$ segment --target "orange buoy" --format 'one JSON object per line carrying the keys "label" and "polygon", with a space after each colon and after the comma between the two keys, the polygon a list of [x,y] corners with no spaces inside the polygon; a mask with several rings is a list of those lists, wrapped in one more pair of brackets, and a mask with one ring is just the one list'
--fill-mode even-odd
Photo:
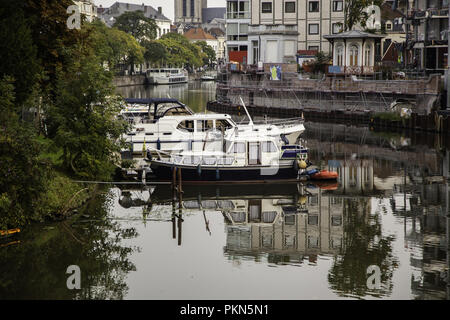
{"label": "orange buoy", "polygon": [[338,173],[336,172],[326,170],[322,170],[322,171],[316,173],[312,175],[311,174],[311,179],[316,180],[334,180],[338,178]]}

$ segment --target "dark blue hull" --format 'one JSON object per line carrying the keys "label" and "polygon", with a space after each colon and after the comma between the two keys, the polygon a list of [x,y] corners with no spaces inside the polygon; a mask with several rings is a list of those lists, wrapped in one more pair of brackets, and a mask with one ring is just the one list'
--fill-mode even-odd
{"label": "dark blue hull", "polygon": [[[181,168],[182,180],[191,181],[237,181],[260,180],[270,180],[293,179],[297,179],[297,172],[293,166],[281,166],[277,169],[270,169],[270,171],[259,166],[240,168],[235,167],[233,168],[220,167],[216,168],[199,167],[176,165],[177,169]],[[173,165],[159,162],[152,162],[151,168],[156,177],[161,180],[172,180]]]}

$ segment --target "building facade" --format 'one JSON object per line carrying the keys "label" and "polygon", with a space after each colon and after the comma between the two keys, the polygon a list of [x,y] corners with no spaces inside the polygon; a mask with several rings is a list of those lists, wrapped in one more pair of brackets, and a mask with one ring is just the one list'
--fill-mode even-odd
{"label": "building facade", "polygon": [[80,11],[81,14],[85,16],[88,22],[92,22],[97,16],[97,8],[92,0],[87,0],[83,1],[74,1],[75,4],[79,7]]}
{"label": "building facade", "polygon": [[331,53],[331,44],[323,36],[341,32],[344,20],[344,0],[251,0],[251,21],[249,29],[250,46],[249,57],[250,62],[260,61],[265,62],[289,62],[295,60],[295,56],[298,50],[313,50]]}
{"label": "building facade", "polygon": [[247,55],[249,44],[248,37],[249,25],[251,21],[251,6],[249,0],[227,0],[226,17],[226,23],[227,59],[229,61],[233,61],[245,64],[248,63],[248,55]]}
{"label": "building facade", "polygon": [[103,22],[109,26],[113,26],[115,22],[117,17],[126,12],[138,11],[142,11],[146,17],[154,20],[159,29],[158,31],[157,38],[159,38],[163,35],[170,32],[171,28],[171,20],[164,16],[162,12],[162,7],[158,7],[157,10],[151,6],[142,4],[143,5],[139,5],[127,3],[115,2],[111,7],[107,8],[102,8],[101,13],[99,17]]}
{"label": "building facade", "polygon": [[205,41],[207,45],[211,46],[214,50],[216,55],[216,59],[223,58],[223,53],[224,49],[223,47],[224,43],[219,42],[219,40],[215,37],[201,28],[200,27],[198,28],[192,28],[185,32],[184,35],[188,40],[192,42]]}
{"label": "building facade", "polygon": [[207,7],[207,0],[175,0],[175,9],[174,22],[177,24],[181,24],[198,25],[202,23],[202,9]]}
{"label": "building facade", "polygon": [[447,67],[448,38],[449,20],[449,0],[410,0],[408,8],[407,23],[410,25],[411,33],[409,40],[410,57],[408,62],[412,64],[417,68],[426,70],[430,72],[438,71],[443,72]]}

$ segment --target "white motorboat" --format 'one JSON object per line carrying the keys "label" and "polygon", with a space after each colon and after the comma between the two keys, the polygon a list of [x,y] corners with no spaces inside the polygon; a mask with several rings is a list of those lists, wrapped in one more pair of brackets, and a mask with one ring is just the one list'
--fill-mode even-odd
{"label": "white motorboat", "polygon": [[146,71],[146,76],[148,80],[149,84],[169,84],[186,83],[188,80],[188,76],[186,71],[182,69],[178,68],[153,68]]}
{"label": "white motorboat", "polygon": [[226,137],[222,136],[221,143],[211,142],[206,142],[201,150],[192,150],[169,154],[158,151],[158,159],[151,159],[151,169],[158,179],[168,180],[172,179],[174,169],[181,169],[182,180],[199,181],[228,181],[297,179],[302,160],[306,169],[307,153],[307,148],[299,145],[285,145],[280,137],[254,136],[247,134],[240,134],[236,131]]}
{"label": "white motorboat", "polygon": [[[256,123],[250,120],[249,124],[237,125],[229,114],[207,114],[203,113],[195,114],[186,106],[175,99],[153,98],[151,99],[124,99],[131,105],[130,109],[124,109],[121,115],[133,124],[133,128],[124,138],[129,145],[128,149],[134,153],[141,153],[149,148],[169,152],[180,152],[186,150],[202,150],[206,142],[210,143],[215,142],[220,145],[222,138],[226,139],[235,133],[241,136],[253,137],[259,139],[266,137],[282,137],[285,144],[295,143],[299,135],[305,130],[302,118],[273,120]],[[140,108],[132,107],[137,104],[147,104],[147,110]]]}

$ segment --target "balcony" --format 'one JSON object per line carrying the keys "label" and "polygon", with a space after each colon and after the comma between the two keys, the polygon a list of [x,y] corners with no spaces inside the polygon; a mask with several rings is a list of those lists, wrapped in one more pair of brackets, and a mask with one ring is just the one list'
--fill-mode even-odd
{"label": "balcony", "polygon": [[298,35],[297,26],[295,25],[257,25],[255,26],[249,26],[249,35],[263,35],[274,34],[294,35]]}
{"label": "balcony", "polygon": [[250,12],[227,12],[226,16],[228,20],[229,19],[250,19],[251,17],[251,16]]}

